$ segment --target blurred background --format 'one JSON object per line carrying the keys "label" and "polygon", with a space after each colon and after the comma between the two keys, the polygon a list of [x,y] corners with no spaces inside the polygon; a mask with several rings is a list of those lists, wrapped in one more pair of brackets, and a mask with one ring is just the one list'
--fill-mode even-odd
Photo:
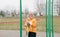
{"label": "blurred background", "polygon": [[[20,28],[20,24],[19,26],[20,20],[20,0],[0,0],[0,30],[19,30]],[[46,32],[46,0],[22,0],[22,20],[23,26],[22,24],[23,28],[22,26],[24,33],[25,31],[25,27],[24,26],[25,20],[27,17],[29,12],[31,12],[35,15],[34,16],[37,20],[37,32],[42,32]],[[60,33],[60,28],[59,30],[60,26],[60,20],[59,22],[60,16],[60,0],[54,0],[53,3],[53,8],[54,22],[54,31],[55,33]],[[52,1],[49,3],[52,4]],[[50,11],[52,11],[51,9]],[[38,33],[38,34],[39,34],[40,33]],[[60,35],[60,34],[59,34],[59,35]]]}

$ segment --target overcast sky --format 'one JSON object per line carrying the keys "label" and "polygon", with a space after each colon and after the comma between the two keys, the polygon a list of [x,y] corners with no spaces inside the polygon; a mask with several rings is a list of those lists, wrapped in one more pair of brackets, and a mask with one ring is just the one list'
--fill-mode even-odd
{"label": "overcast sky", "polygon": [[[19,10],[20,5],[19,7],[20,4],[20,0],[0,0],[0,9],[4,10],[9,9],[14,9]],[[36,9],[35,10],[36,4],[36,0],[22,0],[22,8],[24,12],[25,8],[28,8],[30,12],[31,11],[35,11]],[[43,2],[44,4],[46,0],[40,0],[40,4],[41,3]]]}
{"label": "overcast sky", "polygon": [[8,8],[13,9],[16,8],[14,9],[19,9],[19,3],[20,5],[19,1],[21,0],[0,0],[0,9],[3,9],[1,10],[6,9],[10,9]]}
{"label": "overcast sky", "polygon": [[28,7],[29,11],[34,11],[35,9],[34,10],[35,7],[35,3],[34,5],[35,1],[33,0],[22,0],[22,7],[24,11],[26,7],[27,9]]}
{"label": "overcast sky", "polygon": [[[0,10],[13,9],[17,9],[18,10],[20,6],[19,7],[20,3],[20,0],[0,0]],[[26,7],[27,9],[28,7],[29,11],[34,11],[36,6],[35,5],[36,1],[34,0],[22,0],[22,4],[23,12]]]}
{"label": "overcast sky", "polygon": [[[24,12],[25,8],[28,8],[30,12],[31,11],[36,11],[36,2],[38,1],[39,2],[38,0],[22,0],[22,7]],[[40,2],[41,4],[42,2],[45,3],[45,0],[40,0]]]}

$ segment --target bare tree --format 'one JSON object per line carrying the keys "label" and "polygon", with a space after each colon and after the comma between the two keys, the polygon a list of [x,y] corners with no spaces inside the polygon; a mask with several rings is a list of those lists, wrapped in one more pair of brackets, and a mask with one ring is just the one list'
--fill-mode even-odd
{"label": "bare tree", "polygon": [[57,4],[58,10],[58,14],[60,17],[60,0],[57,0]]}
{"label": "bare tree", "polygon": [[29,12],[28,8],[25,8],[25,12],[26,18]]}
{"label": "bare tree", "polygon": [[43,10],[44,7],[43,4],[39,3],[39,0],[36,1],[37,11],[40,15],[41,16],[43,14],[41,14]]}
{"label": "bare tree", "polygon": [[37,12],[32,13],[34,14],[35,17],[37,14]]}
{"label": "bare tree", "polygon": [[37,12],[40,13],[41,13],[40,10],[39,0],[36,0]]}
{"label": "bare tree", "polygon": [[12,11],[11,15],[12,13],[12,17],[16,17],[16,11],[14,11],[16,10]]}
{"label": "bare tree", "polygon": [[4,11],[0,11],[0,14],[3,18],[5,16],[5,12]]}
{"label": "bare tree", "polygon": [[59,8],[59,13],[58,13],[60,17],[60,6]]}

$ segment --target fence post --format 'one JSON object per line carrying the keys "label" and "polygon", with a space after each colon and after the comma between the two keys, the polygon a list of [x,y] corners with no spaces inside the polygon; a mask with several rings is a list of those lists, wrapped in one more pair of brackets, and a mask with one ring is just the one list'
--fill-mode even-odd
{"label": "fence post", "polygon": [[50,25],[50,4],[51,0],[46,0],[46,37],[51,37]]}
{"label": "fence post", "polygon": [[20,0],[20,37],[22,37],[22,0]]}

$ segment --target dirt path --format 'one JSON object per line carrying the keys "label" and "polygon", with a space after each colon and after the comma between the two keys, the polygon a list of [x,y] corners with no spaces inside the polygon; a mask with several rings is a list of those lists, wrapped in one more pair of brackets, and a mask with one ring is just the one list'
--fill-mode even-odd
{"label": "dirt path", "polygon": [[[0,30],[0,37],[19,37],[20,33],[19,35],[20,32],[17,30]],[[46,37],[46,33],[44,32],[37,32],[37,37]],[[55,33],[54,36],[56,37],[60,37],[60,33]],[[25,33],[25,31],[23,31],[23,37],[27,37]]]}

